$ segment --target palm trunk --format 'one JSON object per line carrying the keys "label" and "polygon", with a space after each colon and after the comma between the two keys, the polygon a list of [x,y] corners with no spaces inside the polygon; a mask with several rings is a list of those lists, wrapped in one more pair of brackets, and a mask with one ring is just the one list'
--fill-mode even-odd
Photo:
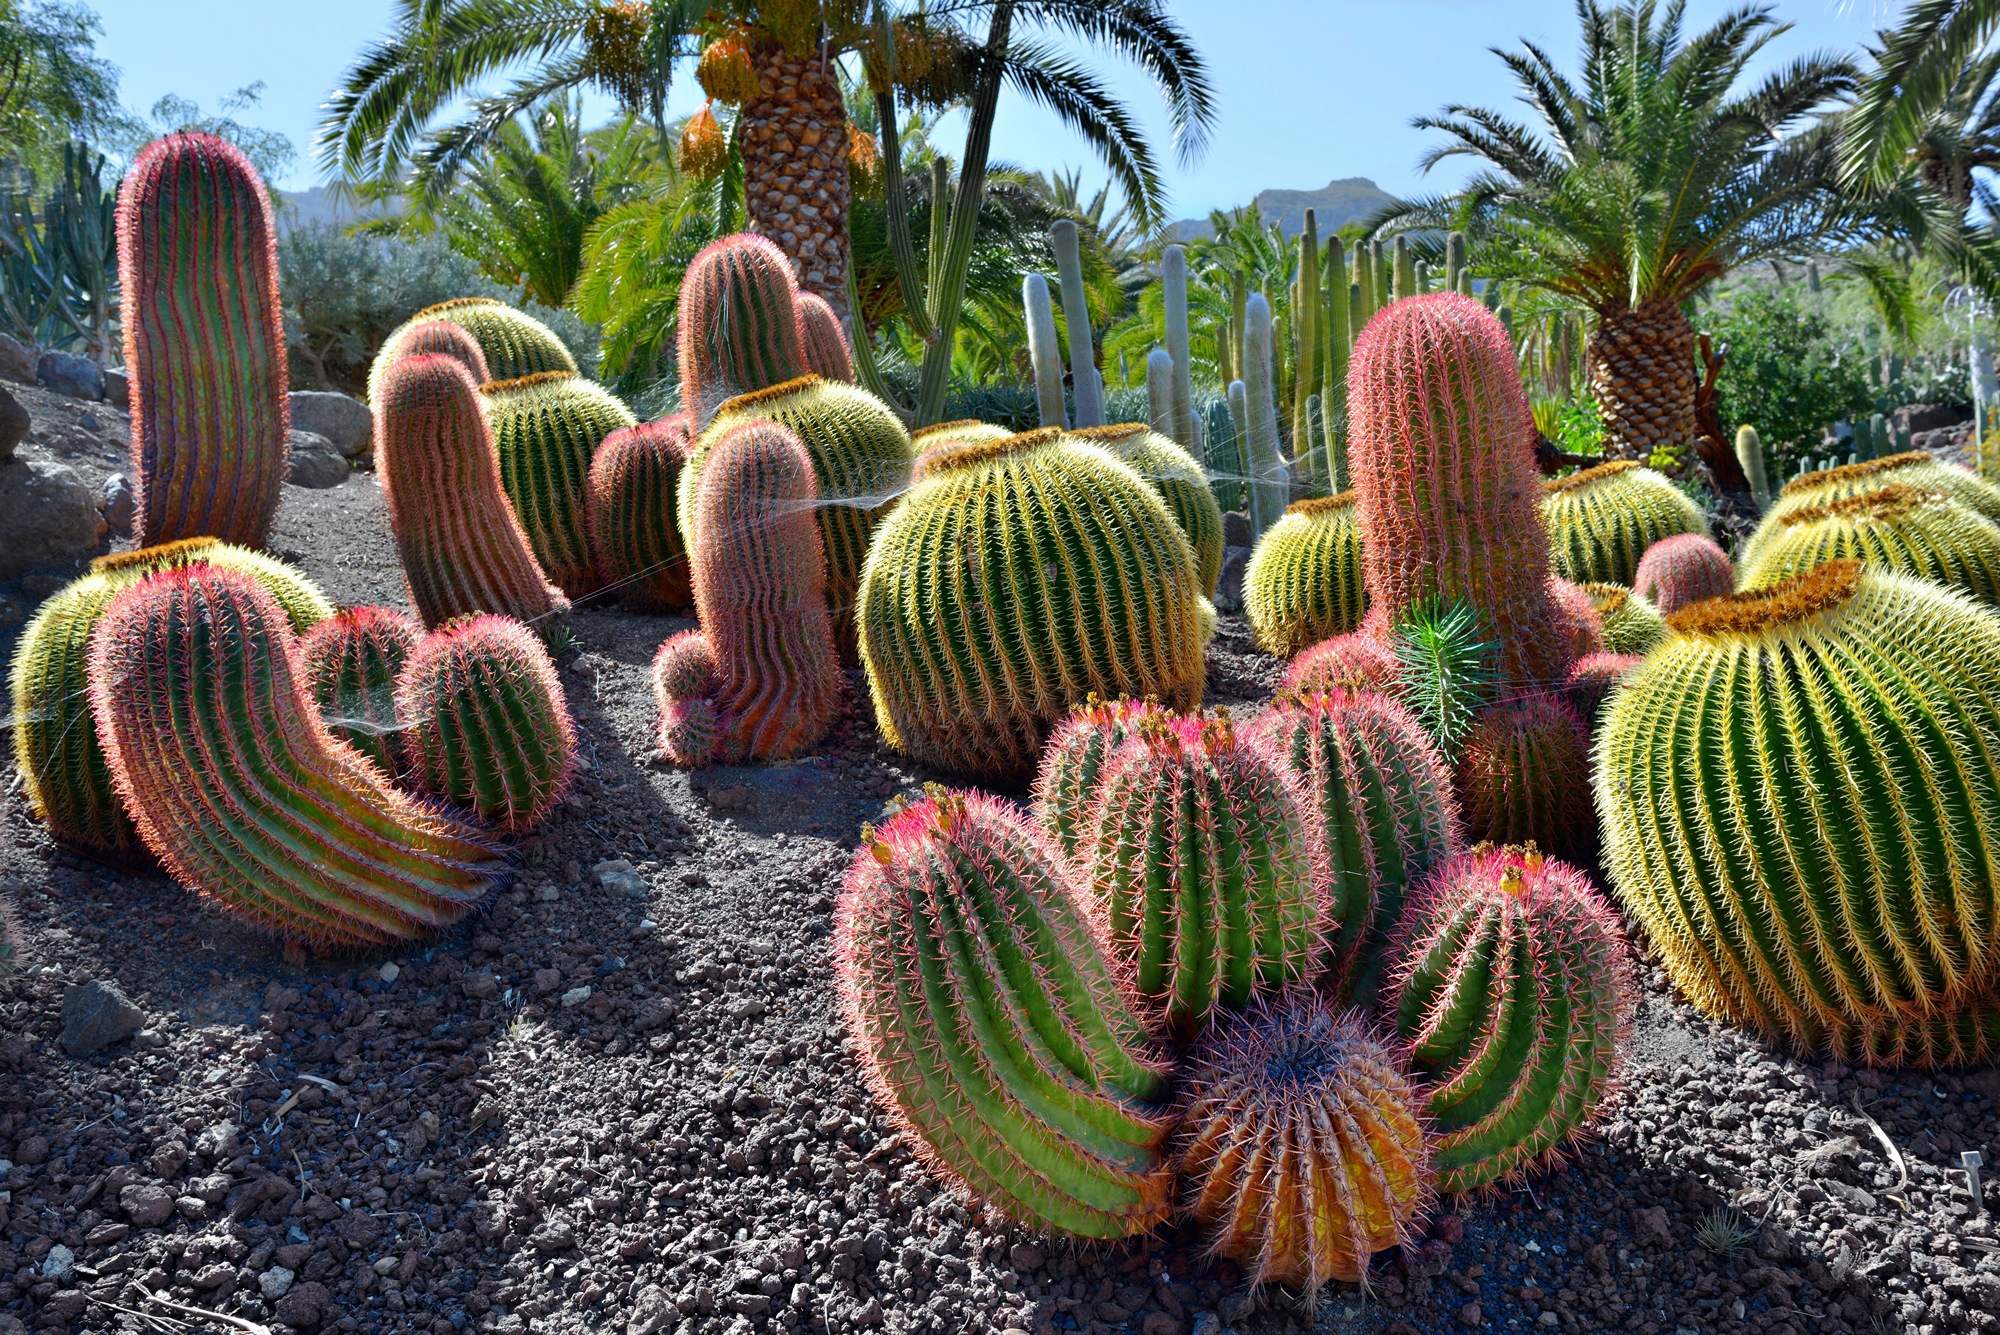
{"label": "palm trunk", "polygon": [[1672,460],[1670,472],[1682,473],[1695,456],[1696,418],[1695,330],[1677,303],[1653,302],[1638,307],[1601,311],[1587,349],[1589,381],[1605,431],[1608,458],[1648,460],[1657,450],[1670,449],[1661,462]]}
{"label": "palm trunk", "polygon": [[847,316],[848,222],[850,191],[847,158],[848,132],[843,103],[830,58],[823,53],[797,58],[774,42],[762,42],[751,53],[759,75],[759,93],[742,107],[741,145],[748,230],[768,237],[792,259],[802,289],[823,296],[839,317]]}

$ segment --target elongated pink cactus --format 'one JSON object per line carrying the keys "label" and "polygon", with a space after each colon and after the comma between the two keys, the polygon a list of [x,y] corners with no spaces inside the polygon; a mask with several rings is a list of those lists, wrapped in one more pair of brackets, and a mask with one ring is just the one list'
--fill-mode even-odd
{"label": "elongated pink cactus", "polygon": [[310,629],[302,639],[302,651],[320,713],[329,730],[376,763],[393,780],[399,771],[395,693],[396,679],[423,632],[410,616],[387,606],[361,606],[343,610]]}
{"label": "elongated pink cactus", "polygon": [[685,413],[611,432],[593,457],[587,484],[585,519],[597,573],[614,590],[621,602],[634,610],[664,612],[685,610],[692,605],[691,574],[675,511],[679,476],[692,447]]}
{"label": "elongated pink cactus", "polygon": [[857,383],[846,333],[829,304],[817,294],[802,291],[798,297],[800,329],[806,363],[810,371],[826,379]]}
{"label": "elongated pink cactus", "polygon": [[760,236],[742,233],[721,238],[703,249],[688,266],[682,281],[679,303],[678,359],[681,376],[681,404],[692,413],[697,429],[728,399],[794,379],[809,371],[800,329],[797,280],[790,261],[774,244]]}
{"label": "elongated pink cactus", "polygon": [[263,546],[280,497],[288,466],[288,379],[271,204],[263,183],[239,149],[212,134],[188,132],[165,136],[140,151],[118,194],[117,227],[126,367],[131,378],[131,444],[136,540],[141,547],[202,535],[253,548]]}
{"label": "elongated pink cactus", "polygon": [[1573,655],[1568,627],[1548,585],[1551,553],[1540,512],[1541,491],[1532,453],[1533,425],[1510,344],[1498,320],[1479,303],[1454,292],[1398,300],[1372,319],[1356,344],[1349,374],[1352,464],[1356,485],[1371,629],[1384,636],[1411,605],[1438,596],[1468,601],[1499,643],[1502,687],[1561,684]]}
{"label": "elongated pink cactus", "polygon": [[1633,591],[1650,600],[1664,616],[1706,598],[1726,596],[1735,591],[1736,573],[1729,556],[1712,539],[1700,534],[1678,534],[1653,543],[1642,556],[1634,580]]}
{"label": "elongated pink cactus", "polygon": [[460,616],[490,611],[533,623],[568,610],[568,600],[546,580],[502,487],[493,439],[475,381],[460,360],[442,354],[422,354],[401,358],[384,371],[374,406],[379,473],[411,601],[427,626],[435,627]]}
{"label": "elongated pink cactus", "polygon": [[[655,687],[662,714],[662,748],[682,764],[795,756],[823,737],[838,702],[841,680],[824,593],[826,562],[814,511],[818,495],[810,463],[795,434],[774,422],[755,419],[729,431],[711,448],[698,489],[692,527],[694,597],[709,655],[712,690],[694,697],[676,693],[700,683],[699,650],[678,636],[661,650],[675,649],[668,673],[656,662]],[[698,733],[682,727],[689,717],[705,718],[695,700],[705,700],[714,713],[715,746],[706,757],[691,751]]]}

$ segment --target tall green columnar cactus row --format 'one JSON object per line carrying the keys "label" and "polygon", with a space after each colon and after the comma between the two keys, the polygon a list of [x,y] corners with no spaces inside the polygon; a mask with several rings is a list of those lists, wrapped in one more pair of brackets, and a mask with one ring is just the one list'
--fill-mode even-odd
{"label": "tall green columnar cactus row", "polygon": [[1252,531],[1259,536],[1279,521],[1289,501],[1289,478],[1281,450],[1273,359],[1273,334],[1269,302],[1260,294],[1253,294],[1247,300],[1244,343],[1247,444],[1246,454],[1250,475]]}
{"label": "tall green columnar cactus row", "polygon": [[1043,430],[992,443],[955,446],[952,460],[927,460],[926,474],[888,515],[870,547],[859,593],[860,646],[881,731],[891,745],[941,769],[996,779],[1028,779],[1049,731],[1086,696],[1146,698],[1184,709],[1199,700],[1204,681],[1203,648],[1212,627],[1194,553],[1178,523],[1152,488],[1105,452],[1056,430]]}
{"label": "tall green columnar cactus row", "polygon": [[805,365],[808,371],[829,380],[853,384],[857,378],[845,329],[827,301],[816,293],[801,292],[798,297],[798,314]]}
{"label": "tall green columnar cactus row", "polygon": [[148,847],[180,883],[264,930],[301,945],[358,946],[412,939],[451,926],[494,893],[506,871],[502,849],[479,828],[395,792],[375,765],[333,737],[320,722],[296,639],[278,602],[245,573],[197,563],[154,575],[120,593],[106,612],[92,643],[89,676],[92,709],[120,797]]}
{"label": "tall green columnar cactus row", "polygon": [[1163,433],[1135,422],[1073,432],[1076,437],[1095,444],[1139,474],[1160,496],[1190,542],[1196,556],[1199,587],[1205,597],[1212,597],[1219,581],[1224,554],[1223,515],[1213,496],[1201,465]]}
{"label": "tall green columnar cactus row", "polygon": [[908,486],[915,452],[902,422],[885,403],[857,387],[806,376],[724,402],[696,439],[679,484],[683,536],[692,551],[693,533],[689,522],[710,449],[723,437],[752,420],[773,420],[795,434],[810,461],[817,490],[816,518],[825,554],[825,592],[838,648],[847,661],[855,660],[854,599],[874,528]]}
{"label": "tall green columnar cactus row", "polygon": [[493,433],[472,375],[458,359],[440,353],[404,355],[384,370],[373,402],[378,470],[411,603],[426,626],[435,627],[457,617],[486,611],[508,615],[533,625],[569,609],[568,600],[548,582],[504,489]]}
{"label": "tall green columnar cactus row", "polygon": [[1482,847],[1452,861],[1411,907],[1401,927],[1397,991],[1392,1007],[1397,1029],[1430,1081],[1428,1108],[1436,1136],[1434,1161],[1442,1191],[1459,1193],[1514,1180],[1555,1159],[1595,1117],[1617,1076],[1620,1040],[1630,1025],[1636,994],[1632,968],[1615,916],[1581,872],[1526,849]]}
{"label": "tall green columnar cactus row", "polygon": [[1458,849],[1460,839],[1449,768],[1408,710],[1372,690],[1338,691],[1279,700],[1251,725],[1255,740],[1283,758],[1302,784],[1320,826],[1330,873],[1329,928],[1322,948],[1330,977],[1343,1000],[1372,1006],[1380,986],[1390,931],[1399,919],[1408,892],[1421,885]]}
{"label": "tall green columnar cactus row", "polygon": [[1138,719],[1133,735],[1105,763],[1078,856],[1089,875],[1116,956],[1132,963],[1135,990],[1162,1011],[1172,1031],[1191,1037],[1222,1008],[1240,1009],[1262,990],[1299,983],[1314,974],[1327,916],[1325,850],[1306,795],[1281,758],[1236,731],[1226,718],[1158,715]]}
{"label": "tall green columnar cactus row", "polygon": [[1294,346],[1292,377],[1293,394],[1289,414],[1292,425],[1293,454],[1309,483],[1318,489],[1317,494],[1326,494],[1326,469],[1320,443],[1316,438],[1308,401],[1320,391],[1319,374],[1322,332],[1318,324],[1321,312],[1318,234],[1315,211],[1307,208],[1303,227],[1297,240],[1295,293],[1292,331]]}
{"label": "tall green columnar cactus row", "polygon": [[1543,484],[1542,516],[1550,534],[1556,573],[1577,583],[1604,582],[1631,585],[1644,552],[1661,539],[1684,533],[1707,534],[1707,520],[1700,507],[1663,475],[1630,460],[1612,462]]}
{"label": "tall green columnar cactus row", "polygon": [[1969,1022],[1993,1007],[2000,974],[2000,621],[1965,595],[1836,559],[1774,588],[1700,603],[1668,619],[1675,637],[1649,655],[1607,705],[1599,730],[1596,789],[1607,866],[1621,903],[1644,927],[1678,989],[1700,1008],[1806,1050],[1823,1048],[1864,1062],[1954,1064],[1991,1056],[1994,1033]]}
{"label": "tall green columnar cactus row", "polygon": [[796,272],[782,251],[763,237],[745,233],[723,237],[703,249],[688,266],[681,285],[677,350],[681,381],[681,406],[692,413],[697,432],[728,399],[798,378],[809,372],[799,322]]}
{"label": "tall green columnar cactus row", "polygon": [[568,348],[552,330],[529,315],[490,297],[464,297],[446,301],[421,310],[386,339],[370,368],[369,397],[373,403],[381,377],[400,357],[428,351],[459,355],[435,330],[425,329],[420,339],[419,329],[439,322],[457,326],[473,339],[479,349],[485,371],[466,363],[482,382],[557,372],[576,374],[579,368]]}
{"label": "tall green columnar cactus row", "polygon": [[597,384],[570,373],[550,372],[490,383],[483,387],[488,419],[494,436],[502,484],[538,562],[553,584],[574,600],[602,587],[590,549],[585,522],[588,476],[595,452],[609,434],[637,422],[623,403]]}
{"label": "tall green columnar cactus row", "polygon": [[1023,299],[1028,346],[1036,388],[1040,427],[1066,428],[1069,424],[1060,348],[1049,286],[1044,274],[1032,273],[1023,278]]}
{"label": "tall green columnar cactus row", "polygon": [[587,485],[586,522],[598,575],[626,606],[642,611],[675,612],[692,606],[691,572],[678,521],[678,485],[692,445],[685,413],[611,432],[593,457]]}
{"label": "tall green columnar cactus row", "polygon": [[240,150],[214,135],[191,132],[165,136],[140,151],[119,193],[117,226],[125,363],[131,378],[131,453],[136,539],[141,547],[204,536],[253,548],[264,546],[287,473],[289,420],[288,379],[273,219],[265,186]]}
{"label": "tall green columnar cactus row", "polygon": [[277,597],[295,630],[302,633],[334,614],[334,607],[308,579],[280,561],[205,537],[98,558],[88,573],[47,600],[23,632],[10,670],[15,761],[31,809],[57,839],[113,860],[144,859],[144,847],[118,798],[90,708],[87,673],[90,638],[117,593],[155,572],[198,561],[247,572]]}
{"label": "tall green columnar cactus row", "polygon": [[866,827],[835,913],[834,956],[841,1006],[873,1094],[912,1138],[930,1167],[1019,1224],[1081,1237],[1112,1238],[1144,1232],[1171,1213],[1173,1174],[1165,1160],[1172,1119],[1148,1103],[1165,1093],[1167,1074],[1105,958],[1105,942],[1077,906],[1067,861],[1041,831],[983,794],[933,792],[928,799],[905,807],[878,830]]}
{"label": "tall green columnar cactus row", "polygon": [[401,770],[398,715],[396,709],[396,679],[422,636],[422,630],[412,618],[396,609],[374,606],[346,608],[310,629],[301,640],[301,651],[313,695],[327,729],[377,765],[386,777],[395,779]]}
{"label": "tall green columnar cactus row", "polygon": [[1508,339],[1496,318],[1472,299],[1442,292],[1397,303],[1372,321],[1356,346],[1350,378],[1352,445],[1371,624],[1386,631],[1413,604],[1440,596],[1469,602],[1498,642],[1503,688],[1562,683],[1571,657],[1570,637],[1549,585],[1549,544],[1539,511],[1540,485],[1532,455],[1532,421]]}
{"label": "tall green columnar cactus row", "polygon": [[1106,425],[1101,387],[1094,359],[1094,344],[1082,270],[1079,232],[1074,222],[1063,218],[1050,227],[1050,240],[1060,277],[1065,325],[1067,330],[1076,428],[1086,428]]}
{"label": "tall green columnar cactus row", "polygon": [[1260,647],[1275,655],[1289,659],[1322,640],[1354,631],[1367,611],[1360,534],[1352,493],[1293,502],[1282,519],[1259,539],[1243,576],[1243,604]]}
{"label": "tall green columnar cactus row", "polygon": [[1201,446],[1193,403],[1191,336],[1188,317],[1188,275],[1185,248],[1169,245],[1163,250],[1161,264],[1166,350],[1172,359],[1173,369],[1172,392],[1173,427],[1163,433],[1184,449],[1195,453]]}
{"label": "tall green columnar cactus row", "polygon": [[1912,575],[1963,590],[1989,604],[2000,603],[2000,526],[1939,492],[1892,484],[1824,505],[1791,508],[1771,519],[1772,529],[1738,573],[1745,590],[1771,587],[1828,559],[1853,558],[1885,570]]}
{"label": "tall green columnar cactus row", "polygon": [[690,541],[694,599],[702,630],[667,640],[655,661],[654,685],[662,713],[661,745],[677,764],[778,759],[798,755],[823,737],[839,699],[841,679],[825,592],[827,565],[814,515],[818,499],[811,463],[796,435],[776,421],[744,420],[713,443],[692,508]]}
{"label": "tall green columnar cactus row", "polygon": [[508,617],[483,615],[458,620],[430,633],[413,647],[395,685],[394,709],[402,727],[401,752],[408,761],[410,784],[417,790],[469,808],[502,829],[518,833],[538,826],[566,791],[574,770],[576,739],[563,691],[545,647],[524,625]]}

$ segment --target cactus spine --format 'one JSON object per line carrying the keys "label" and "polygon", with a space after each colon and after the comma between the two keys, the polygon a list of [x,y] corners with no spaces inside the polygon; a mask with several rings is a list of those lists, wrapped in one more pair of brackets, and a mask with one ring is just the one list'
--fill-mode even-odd
{"label": "cactus spine", "polygon": [[405,729],[401,743],[415,789],[472,809],[501,828],[518,834],[538,826],[568,788],[575,760],[575,736],[564,694],[546,650],[534,635],[513,618],[483,615],[458,620],[428,634],[412,650],[395,686],[394,708]]}
{"label": "cactus spine", "polygon": [[913,484],[939,469],[951,466],[963,458],[962,446],[985,444],[1009,438],[1015,433],[1007,427],[966,419],[921,428],[912,434],[911,443],[915,456],[910,479]]}
{"label": "cactus spine", "polygon": [[1323,1002],[1300,998],[1281,1009],[1235,1018],[1213,1038],[1192,1072],[1182,1114],[1180,1169],[1189,1184],[1190,1213],[1213,1230],[1212,1249],[1242,1265],[1251,1284],[1285,1283],[1313,1292],[1328,1281],[1363,1282],[1373,1253],[1413,1240],[1415,1221],[1431,1193],[1430,1155],[1419,1110],[1423,1101],[1391,1049],[1371,1036],[1352,1018],[1340,1018]]}
{"label": "cactus spine", "polygon": [[1173,427],[1162,432],[1187,451],[1197,451],[1200,447],[1193,405],[1191,340],[1188,317],[1188,278],[1185,249],[1174,244],[1163,249],[1161,264],[1166,349],[1173,361],[1172,399]]}
{"label": "cactus spine", "polygon": [[854,384],[857,380],[847,336],[839,318],[824,298],[815,293],[801,292],[798,296],[798,311],[804,362],[807,371],[828,380]]}
{"label": "cactus spine", "polygon": [[58,840],[115,860],[143,859],[144,851],[136,828],[121,806],[91,711],[87,675],[90,638],[118,592],[155,572],[198,561],[245,571],[277,596],[295,630],[303,632],[334,614],[334,607],[308,579],[280,561],[203,537],[97,558],[87,574],[48,599],[22,633],[10,671],[15,761],[31,809]]}
{"label": "cactus spine", "polygon": [[288,463],[288,377],[271,205],[263,184],[239,149],[214,135],[191,132],[168,135],[141,149],[118,195],[117,232],[125,363],[131,377],[131,451],[136,541],[142,547],[202,536],[254,548],[263,546],[281,494]]}
{"label": "cactus spine", "polygon": [[1243,585],[1244,607],[1260,646],[1276,656],[1290,658],[1326,638],[1352,632],[1360,625],[1367,607],[1362,568],[1362,548],[1353,492],[1330,497],[1297,501],[1258,541],[1245,571]]}
{"label": "cactus spine", "polygon": [[[826,562],[813,514],[818,498],[810,463],[795,434],[777,422],[751,419],[733,427],[712,445],[692,514],[693,593],[712,670],[704,681],[696,671],[701,653],[677,637],[664,645],[655,666],[655,688],[662,711],[662,746],[680,763],[781,759],[799,754],[823,737],[838,701],[841,680],[826,603]],[[694,748],[706,714],[694,699],[705,700],[714,717],[712,751],[704,756]],[[665,670],[679,665],[684,676]]]}
{"label": "cactus spine", "polygon": [[1079,233],[1074,221],[1060,219],[1050,227],[1050,243],[1058,268],[1068,341],[1076,428],[1100,427],[1106,424],[1100,384],[1094,363],[1094,346],[1082,270]]}
{"label": "cactus spine", "polygon": [[296,640],[278,603],[247,574],[203,563],[155,574],[119,594],[92,640],[89,674],[92,708],[120,796],[148,847],[180,883],[266,931],[305,945],[354,946],[413,939],[457,923],[494,892],[506,870],[501,851],[480,829],[396,793],[373,764],[332,736],[319,721]]}
{"label": "cactus spine", "polygon": [[834,957],[842,1010],[874,1096],[913,1137],[929,1165],[1018,1223],[1082,1237],[1118,1237],[1143,1232],[1171,1212],[1172,1176],[1162,1159],[1171,1123],[1146,1103],[1164,1089],[1165,1073],[1106,962],[1101,937],[1074,904],[1066,859],[1031,825],[983,794],[934,792],[897,813],[880,830],[866,829],[835,912]]}
{"label": "cactus spine", "polygon": [[441,321],[459,326],[479,345],[487,379],[499,381],[552,372],[578,373],[574,356],[551,329],[525,313],[492,298],[468,297],[446,301],[421,310],[386,339],[371,367],[369,397],[373,403],[381,375],[402,356],[419,349],[408,344],[419,325]]}
{"label": "cactus spine", "polygon": [[1735,453],[1751,489],[1754,501],[1760,512],[1770,509],[1773,498],[1769,483],[1765,453],[1759,434],[1752,425],[1740,426],[1735,438]]}
{"label": "cactus spine", "polygon": [[482,388],[496,445],[502,483],[535,556],[551,582],[571,598],[583,597],[602,587],[590,553],[584,518],[589,472],[594,453],[609,434],[637,422],[625,405],[597,384],[570,373],[552,372],[489,383]]}
{"label": "cactus spine", "polygon": [[629,608],[652,612],[680,611],[692,607],[691,571],[679,528],[677,491],[681,472],[692,447],[685,416],[676,416],[611,432],[593,457],[588,478],[585,517],[597,573]]}
{"label": "cactus spine", "polygon": [[1259,536],[1279,521],[1289,500],[1289,479],[1280,447],[1273,360],[1273,335],[1269,302],[1260,294],[1252,294],[1247,301],[1244,345],[1247,440],[1246,456],[1249,463],[1252,533]]}
{"label": "cactus spine", "polygon": [[1305,793],[1279,757],[1238,733],[1226,718],[1146,716],[1104,766],[1080,851],[1115,954],[1130,964],[1136,992],[1161,1008],[1174,1032],[1190,1036],[1220,1008],[1242,1008],[1263,988],[1288,986],[1312,975],[1326,917],[1324,848]]}
{"label": "cactus spine", "polygon": [[1608,869],[1621,902],[1644,926],[1678,988],[1701,1009],[1805,1049],[1830,1049],[1851,1059],[1949,1064],[1977,1058],[1983,1038],[1965,1023],[1991,1004],[2000,973],[2000,783],[2000,625],[1979,603],[1935,585],[1837,559],[1773,588],[1694,605],[1668,619],[1675,637],[1648,657],[1604,710],[1595,780]]}
{"label": "cactus spine", "polygon": [[1030,777],[1047,732],[1092,691],[1105,698],[1151,698],[1181,709],[1198,701],[1205,679],[1203,649],[1208,633],[1193,549],[1157,493],[1100,448],[1048,429],[989,444],[954,446],[955,461],[928,472],[883,522],[869,550],[859,594],[860,645],[881,732],[892,746],[944,770],[1018,780]]}
{"label": "cactus spine", "polygon": [[1645,550],[1664,538],[1682,533],[1707,534],[1707,520],[1698,506],[1664,476],[1633,461],[1616,461],[1544,483],[1543,518],[1550,533],[1555,571],[1570,581],[1631,584]]}
{"label": "cactus spine", "polygon": [[1481,847],[1452,861],[1410,909],[1401,927],[1395,1014],[1397,1029],[1430,1082],[1428,1105],[1435,1136],[1435,1166],[1442,1190],[1456,1194],[1514,1180],[1552,1161],[1589,1126],[1616,1078],[1620,1041],[1629,1028],[1636,994],[1632,968],[1616,919],[1581,872],[1526,849]]}
{"label": "cactus spine", "polygon": [[1074,432],[1075,437],[1094,443],[1139,474],[1160,496],[1190,542],[1196,557],[1199,585],[1205,596],[1212,596],[1219,581],[1224,554],[1223,516],[1208,486],[1205,472],[1192,456],[1159,431],[1134,422]]}
{"label": "cactus spine", "polygon": [[1771,520],[1775,530],[1743,564],[1738,577],[1744,590],[1770,587],[1829,559],[1854,558],[1878,568],[1907,574],[1964,590],[1987,604],[2000,603],[2000,527],[1941,493],[1892,484],[1827,504],[1792,508]]}
{"label": "cactus spine", "polygon": [[378,464],[392,531],[412,605],[427,626],[434,627],[459,616],[491,610],[532,623],[569,609],[567,600],[547,581],[503,488],[493,434],[471,374],[457,359],[439,354],[417,354],[402,357],[384,370],[374,401]]}
{"label": "cactus spine", "polygon": [[388,779],[399,775],[398,718],[395,699],[396,679],[423,632],[414,620],[394,608],[363,606],[343,610],[309,629],[300,644],[312,693],[327,729],[377,765]]}
{"label": "cactus spine", "polygon": [[1594,726],[1600,716],[1604,704],[1644,660],[1641,655],[1623,655],[1606,652],[1589,655],[1579,659],[1572,665],[1564,695],[1587,723]]}
{"label": "cactus spine", "polygon": [[1727,554],[1712,539],[1700,534],[1683,534],[1665,538],[1648,548],[1640,562],[1632,584],[1634,592],[1652,602],[1664,616],[1696,602],[1732,593],[1736,586],[1736,572]]}
{"label": "cactus spine", "polygon": [[790,262],[777,246],[760,236],[742,233],[721,238],[704,248],[688,266],[681,288],[678,346],[682,407],[691,413],[697,433],[725,401],[808,374],[805,346],[801,337],[796,275]]}

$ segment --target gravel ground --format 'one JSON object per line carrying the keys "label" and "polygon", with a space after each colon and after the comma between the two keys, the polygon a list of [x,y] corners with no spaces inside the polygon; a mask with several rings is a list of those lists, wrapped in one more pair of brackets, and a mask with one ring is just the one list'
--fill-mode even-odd
{"label": "gravel ground", "polygon": [[[2000,1227],[1971,1205],[1958,1153],[1994,1144],[2000,1073],[1885,1075],[1797,1061],[1695,1017],[1651,969],[1621,1099],[1570,1168],[1436,1216],[1422,1245],[1378,1258],[1369,1293],[1336,1287],[1309,1309],[1285,1292],[1245,1293],[1231,1264],[1207,1262],[1192,1230],[1119,1246],[1071,1247],[1004,1227],[937,1191],[864,1093],[832,1004],[828,938],[833,900],[861,823],[926,777],[881,748],[865,710],[852,709],[817,755],[794,764],[683,774],[653,761],[646,664],[661,638],[692,623],[586,607],[571,619],[578,650],[561,667],[588,767],[560,813],[521,849],[516,881],[490,911],[426,949],[297,965],[156,876],[105,868],[54,848],[13,791],[0,806],[0,902],[18,916],[23,957],[0,1003],[0,1330],[225,1330],[224,1324],[148,1298],[259,1322],[272,1331],[607,1331],[619,1334],[1005,1330],[1190,1335],[1303,1331],[1624,1330],[1645,1334],[2000,1330]],[[377,486],[367,474],[325,493],[288,488],[275,542],[341,602],[403,602]],[[136,1037],[80,1059],[59,1045],[66,986],[112,981],[146,1014]],[[1251,650],[1242,621],[1227,617],[1210,656],[1210,700],[1248,704],[1270,692],[1278,665]]]}

